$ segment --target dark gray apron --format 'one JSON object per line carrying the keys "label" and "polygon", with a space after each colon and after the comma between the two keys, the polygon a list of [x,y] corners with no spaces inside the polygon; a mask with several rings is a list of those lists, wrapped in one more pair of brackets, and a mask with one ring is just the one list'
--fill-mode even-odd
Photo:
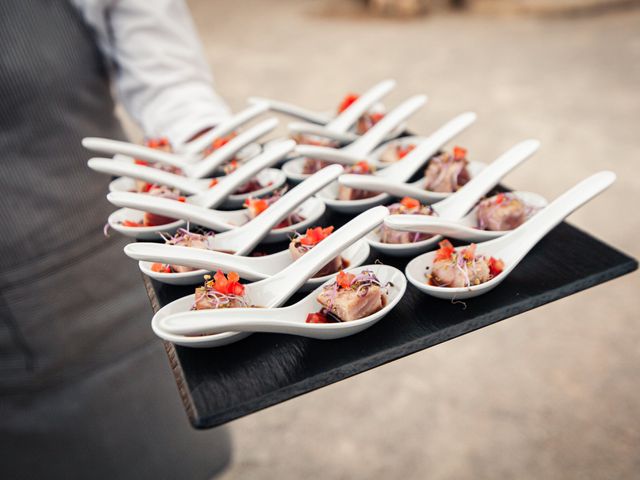
{"label": "dark gray apron", "polygon": [[0,13],[0,478],[208,478],[228,460],[229,446],[225,431],[195,432],[188,426],[159,341],[153,337],[149,324],[151,312],[136,264],[122,254],[123,238],[102,236],[102,227],[113,208],[105,199],[109,179],[88,169],[85,161],[91,156],[79,143],[84,136],[123,137],[114,113],[107,71],[92,34],[68,0],[1,0]]}

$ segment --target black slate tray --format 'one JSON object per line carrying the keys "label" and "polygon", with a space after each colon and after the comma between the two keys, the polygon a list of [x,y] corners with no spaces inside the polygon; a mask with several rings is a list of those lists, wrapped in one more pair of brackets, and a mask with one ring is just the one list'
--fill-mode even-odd
{"label": "black slate tray", "polygon": [[[210,428],[300,395],[481,328],[628,273],[639,267],[636,260],[566,223],[562,223],[543,239],[499,287],[485,295],[462,302],[453,303],[427,296],[409,284],[405,295],[397,307],[381,321],[362,333],[338,340],[326,341],[276,334],[255,334],[235,344],[214,349],[191,349],[164,342],[180,394],[191,422],[195,428]],[[154,311],[177,298],[193,292],[192,287],[174,287],[158,283],[145,276],[144,279]],[[377,260],[404,270],[407,260],[378,255],[373,249],[369,264]],[[340,226],[352,217],[328,213],[322,224]],[[264,251],[277,251],[287,246],[281,244],[268,247]]]}

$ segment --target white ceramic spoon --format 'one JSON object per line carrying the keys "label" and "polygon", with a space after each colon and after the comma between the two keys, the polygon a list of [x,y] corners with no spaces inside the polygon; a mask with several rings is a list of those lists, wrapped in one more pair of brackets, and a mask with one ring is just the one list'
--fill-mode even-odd
{"label": "white ceramic spoon", "polygon": [[[380,185],[391,184],[408,180],[446,143],[472,124],[476,118],[475,112],[467,112],[456,117],[444,125],[418,145],[402,159],[385,169],[376,171],[373,175],[366,175],[344,174],[339,179],[339,184],[344,185],[349,186],[355,183],[360,184],[372,184],[374,192],[380,190]],[[331,209],[345,213],[352,213],[361,211],[372,206],[382,204],[391,198],[390,194],[383,192],[368,198],[357,200],[338,200],[339,185],[333,184],[317,194]],[[479,162],[469,162],[468,169],[472,177],[476,176],[485,165]],[[433,200],[445,198],[449,193],[438,193],[433,195]],[[419,180],[410,185],[417,187],[423,182]]]}
{"label": "white ceramic spoon", "polygon": [[427,101],[427,95],[416,95],[406,100],[388,113],[370,129],[353,142],[339,149],[312,145],[298,145],[295,150],[300,155],[306,157],[323,159],[343,164],[352,165],[366,159],[368,155],[378,146],[391,131],[408,118],[424,105]]}
{"label": "white ceramic spoon", "polygon": [[[431,135],[417,144],[415,148],[400,160],[382,169],[376,171],[374,175],[366,175],[344,174],[339,180],[340,184],[347,187],[387,193],[398,197],[409,196],[425,203],[431,203],[442,199],[451,194],[439,192],[424,191],[422,179],[412,183],[407,183],[410,178],[446,143],[475,122],[477,115],[472,112],[467,112],[457,116]],[[480,170],[480,162],[470,162],[469,169]],[[376,150],[378,161],[381,153],[381,148],[387,148],[383,146]]]}
{"label": "white ceramic spoon", "polygon": [[[319,153],[318,158],[344,164],[353,164],[367,158],[367,154],[373,150],[393,128],[417,111],[427,101],[427,97],[423,95],[417,95],[407,100],[391,111],[366,133],[349,145],[340,149],[303,145],[299,145],[296,150],[302,149],[306,152],[308,148]],[[389,198],[386,194],[380,194],[368,198],[356,200],[338,200],[339,185],[335,183],[330,185],[318,194],[332,209],[345,213],[357,213],[382,203]],[[293,160],[283,165],[283,170],[291,180],[291,171],[287,172],[287,168],[300,169],[293,164],[299,160]]]}
{"label": "white ceramic spoon", "polygon": [[[255,281],[265,279],[290,265],[293,261],[289,249],[274,254],[255,257],[249,257],[233,255],[227,253],[172,245],[153,243],[137,242],[125,246],[125,254],[131,258],[139,260],[139,267],[141,271],[150,277],[160,282],[175,285],[190,285],[201,284],[204,274],[220,269],[224,271],[236,271],[244,280]],[[352,245],[342,252],[341,256],[348,262],[349,267],[356,267],[362,265],[369,257],[370,249],[368,242],[363,239]],[[194,271],[175,273],[165,273],[153,271],[151,267],[156,262],[167,264],[180,265],[199,269]],[[315,288],[325,282],[332,275],[325,275],[321,277],[311,277],[301,288],[305,291]]]}
{"label": "white ceramic spoon", "polygon": [[[386,286],[387,303],[382,309],[361,319],[343,322],[322,324],[306,323],[307,314],[318,312],[323,306],[315,300],[325,286],[319,287],[300,301],[290,306],[284,307],[228,309],[211,310],[209,316],[192,316],[188,314],[170,313],[165,317],[160,317],[155,323],[155,333],[166,339],[168,335],[214,334],[229,331],[281,333],[325,340],[341,338],[358,333],[372,326],[390,312],[402,298],[406,290],[406,279],[401,271],[393,267],[384,265],[369,265],[347,270],[351,273],[358,274],[365,270],[373,271],[382,284]],[[325,281],[325,285],[332,283],[334,278]]]}
{"label": "white ceramic spoon", "polygon": [[[475,206],[481,198],[497,184],[508,173],[534,154],[540,146],[540,142],[536,140],[527,140],[517,144],[499,157],[475,176],[465,185],[456,192],[451,194],[443,200],[431,205],[437,215],[433,216],[415,215],[390,215],[394,221],[385,220],[385,225],[398,230],[439,234],[439,230],[426,232],[424,228],[409,229],[404,227],[410,222],[419,226],[427,223],[420,223],[426,218],[435,219],[434,223],[441,222],[455,222],[461,225],[477,225],[477,219]],[[397,256],[411,256],[427,250],[435,246],[443,237],[437,235],[417,242],[402,244],[381,243],[379,232],[372,232],[367,238],[374,248],[388,255]],[[532,193],[516,192],[528,206],[538,209],[546,206],[546,200],[540,196]],[[489,235],[498,236],[506,232],[493,232]],[[404,219],[404,217],[411,217],[410,221]]]}
{"label": "white ceramic spoon", "polygon": [[[152,196],[147,194],[124,192],[112,192],[106,197],[110,202],[122,208],[110,216],[108,220],[109,226],[124,235],[140,239],[156,239],[159,232],[172,232],[185,224],[185,220],[178,220],[164,225],[144,227],[129,227],[121,224],[122,220],[140,221],[145,211],[166,215],[162,213],[186,204],[182,202]],[[222,177],[217,185],[207,191],[187,197],[186,201],[189,205],[198,206],[203,210],[214,208],[222,203],[241,185],[261,171],[273,164],[292,150],[295,145],[295,141],[289,140],[275,144],[268,148],[261,154],[242,165],[229,175]],[[218,229],[224,229],[225,218],[215,217],[219,220]],[[149,210],[136,210],[142,204]]]}
{"label": "white ceramic spoon", "polygon": [[[415,215],[391,215],[385,223],[389,227],[397,230],[432,234],[469,242],[484,242],[505,235],[512,230],[483,230],[478,228],[477,213],[477,204],[468,214],[457,220],[449,219],[435,216]],[[547,201],[541,196],[532,192],[510,192],[520,199],[526,206],[532,210],[532,215],[547,205]]]}
{"label": "white ceramic spoon", "polygon": [[[88,165],[92,170],[109,175],[143,181],[154,184],[163,185],[177,189],[186,194],[197,194],[208,190],[212,178],[201,178],[199,174],[212,172],[219,164],[214,157],[237,139],[239,139],[246,133],[252,134],[242,139],[241,143],[248,142],[273,129],[278,121],[274,119],[270,119],[254,127],[253,132],[249,131],[245,132],[234,139],[197,164],[188,166],[192,175],[179,175],[156,168],[129,162],[117,161],[105,158],[93,158],[88,161]],[[229,159],[234,155],[226,155]]]}
{"label": "white ceramic spoon", "polygon": [[[253,179],[262,187],[255,190],[243,193],[234,193],[228,196],[222,204],[223,208],[238,208],[242,206],[248,198],[264,197],[282,187],[286,182],[286,175],[280,170],[276,168],[267,168],[259,172]],[[136,192],[137,187],[135,179],[128,177],[120,177],[110,181],[109,188],[109,192]],[[202,185],[208,188],[202,189],[199,193],[209,189],[212,179],[202,179]],[[280,161],[279,159],[276,164]]]}
{"label": "white ceramic spoon", "polygon": [[323,125],[330,134],[334,132],[339,134],[347,132],[357,121],[357,120],[375,104],[392,90],[396,84],[395,80],[387,79],[376,84],[364,93],[354,102],[342,112],[337,115],[333,118],[327,114],[316,112],[285,102],[257,97],[251,97],[247,100],[253,104],[267,104],[270,110],[286,114],[319,125]]}
{"label": "white ceramic spoon", "polygon": [[[385,207],[379,206],[361,214],[330,235],[298,260],[269,278],[253,283],[245,285],[245,295],[251,304],[267,308],[274,308],[282,305],[312,276],[333,258],[382,222],[389,210]],[[171,329],[177,319],[178,328],[185,314],[187,321],[205,322],[215,318],[214,310],[189,311],[194,302],[194,295],[192,294],[170,303],[157,312],[151,321],[154,332],[162,338],[180,345],[196,347],[209,347],[226,345],[246,337],[250,333],[228,332],[211,335],[202,335],[196,337],[169,333],[165,328],[167,323]]]}
{"label": "white ceramic spoon", "polygon": [[141,177],[156,178],[156,172],[161,172],[171,176],[161,177],[164,181],[178,183],[188,189],[180,190],[190,193],[195,193],[198,189],[202,190],[203,183],[198,181],[211,174],[226,161],[232,159],[239,152],[250,144],[271,131],[278,125],[278,119],[270,118],[241,133],[206,157],[196,163],[184,159],[181,155],[165,152],[134,144],[112,140],[97,138],[83,138],[83,145],[88,148],[106,153],[113,154],[127,155],[149,161],[158,162],[180,168],[184,175],[169,174],[153,167],[122,162],[115,162],[121,171],[126,171],[124,167],[137,167],[129,173],[113,173],[107,169],[97,170],[106,173],[121,176],[129,176],[142,179],[151,183],[158,183],[169,186],[173,185],[154,180],[147,180]]}
{"label": "white ceramic spoon", "polygon": [[[445,144],[463,131],[476,121],[477,115],[473,112],[466,112],[455,117],[437,130],[428,137],[418,137],[412,136],[404,137],[382,144],[367,156],[367,161],[378,169],[374,175],[386,175],[382,172],[391,166],[395,167],[387,174],[392,178],[397,175],[396,179],[409,179],[420,168]],[[380,161],[383,150],[390,144],[397,144],[404,145],[415,144],[416,148],[399,161],[392,164]],[[282,167],[290,181],[298,181],[306,176],[303,172],[305,158],[301,157],[288,162]],[[332,150],[326,150],[319,153],[317,158],[323,160],[330,161],[334,158]],[[379,188],[380,181],[373,180],[373,186]],[[351,175],[344,175],[349,183]]]}
{"label": "white ceramic spoon", "polygon": [[[215,230],[227,230],[213,237],[213,250],[230,251],[237,255],[245,255],[249,252],[264,238],[271,234],[272,229],[293,211],[299,208],[310,197],[328,183],[334,180],[343,169],[337,165],[335,169],[325,169],[289,191],[258,216],[243,224],[231,229],[221,221],[221,215],[211,210],[196,206],[190,206],[184,208],[185,204],[167,199],[157,199],[165,202],[150,203],[151,196],[140,196],[143,203],[138,204],[140,208],[154,207],[160,215],[175,217]],[[305,225],[318,220],[324,210],[322,209],[319,215],[313,214],[313,217],[295,225],[276,230],[272,235],[276,236],[275,241],[283,239],[296,228],[301,228]],[[107,197],[114,204],[113,193]],[[306,210],[307,215],[313,213]]]}
{"label": "white ceramic spoon", "polygon": [[427,100],[426,95],[416,95],[405,101],[386,115],[370,129],[356,140],[348,145],[337,149],[335,148],[310,145],[298,145],[295,152],[302,156],[283,163],[282,170],[292,182],[298,182],[309,176],[303,172],[303,166],[305,162],[305,157],[315,158],[341,164],[352,165],[366,159],[368,154],[387,137],[389,133],[425,104]]}
{"label": "white ceramic spoon", "polygon": [[346,144],[350,143],[358,138],[358,135],[349,131],[343,132],[337,132],[333,130],[330,130],[325,126],[315,124],[299,122],[292,122],[287,125],[288,130],[292,134],[310,135],[335,141],[341,144]]}
{"label": "white ceramic spoon", "polygon": [[[109,225],[116,230],[125,228],[125,235],[133,229],[140,228],[152,228],[152,234],[143,236],[134,236],[140,240],[146,239],[153,240],[158,240],[159,236],[158,228],[165,227],[159,231],[165,233],[173,232],[177,228],[189,223],[202,226],[218,232],[224,232],[245,224],[251,220],[250,212],[246,208],[238,210],[217,210],[178,202],[168,199],[164,199],[160,202],[149,202],[147,198],[127,192],[113,192],[106,197],[114,205],[130,204],[131,208],[122,208],[111,215],[109,219]],[[326,207],[323,201],[315,197],[311,197],[301,203],[295,210],[304,219],[297,223],[289,226],[272,229],[264,239],[264,243],[272,243],[286,240],[295,231],[306,228],[320,219],[325,212]],[[125,220],[141,222],[147,207],[157,211],[161,210],[170,218],[180,219],[178,227],[167,228],[167,224],[159,227],[124,227],[120,224]]]}
{"label": "white ceramic spoon", "polygon": [[[426,253],[410,261],[406,268],[406,274],[410,282],[423,292],[436,297],[446,299],[464,299],[474,297],[486,293],[494,288],[507,278],[525,256],[544,236],[575,210],[603,191],[614,182],[616,177],[614,173],[609,171],[602,171],[587,178],[557,198],[523,225],[501,237],[477,245],[476,254],[499,259],[504,262],[504,270],[492,279],[482,284],[461,288],[438,287],[427,284],[425,275],[427,267],[432,268],[435,251]],[[545,281],[541,277],[538,281]]]}
{"label": "white ceramic spoon", "polygon": [[295,105],[289,102],[282,101],[261,97],[254,97],[256,96],[247,98],[248,103],[254,105],[260,105],[264,104],[268,105],[268,109],[272,111],[281,113],[310,122],[320,125],[325,125],[331,121],[332,117],[330,114],[323,112],[319,112]]}
{"label": "white ceramic spoon", "polygon": [[[82,143],[85,148],[103,153],[125,155],[148,161],[157,162],[183,169],[187,173],[191,164],[203,158],[202,152],[217,138],[222,137],[232,132],[238,127],[268,110],[268,104],[256,104],[242,111],[235,115],[186,145],[177,153],[164,152],[133,143],[95,137],[84,137]],[[225,152],[231,151],[233,147],[228,147]]]}

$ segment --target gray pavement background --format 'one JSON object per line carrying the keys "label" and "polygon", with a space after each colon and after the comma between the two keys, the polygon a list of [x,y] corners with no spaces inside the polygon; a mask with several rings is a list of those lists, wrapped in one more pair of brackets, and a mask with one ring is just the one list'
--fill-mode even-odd
{"label": "gray pavement background", "polygon": [[[399,85],[387,102],[393,104],[414,93],[428,93],[430,103],[410,121],[410,128],[425,134],[457,113],[471,109],[479,113],[478,123],[459,138],[473,158],[490,161],[518,140],[536,136],[544,143],[538,154],[506,179],[508,186],[540,192],[551,199],[581,179],[600,169],[612,169],[620,176],[614,187],[570,218],[573,223],[639,258],[640,120],[640,10],[593,16],[550,18],[450,14],[405,21],[366,18],[358,15],[328,15],[324,2],[283,0],[223,2],[189,1],[220,91],[235,109],[242,108],[248,95],[270,96],[319,109],[333,108],[347,91],[361,91],[382,78],[395,77]],[[628,479],[640,477],[640,313],[640,280],[636,273],[232,423],[236,450],[235,462],[223,479],[477,479],[490,478],[547,479]]]}

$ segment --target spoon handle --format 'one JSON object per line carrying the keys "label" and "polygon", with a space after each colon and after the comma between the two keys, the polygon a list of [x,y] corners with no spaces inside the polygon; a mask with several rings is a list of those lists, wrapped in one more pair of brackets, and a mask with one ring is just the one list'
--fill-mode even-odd
{"label": "spoon handle", "polygon": [[362,95],[354,102],[326,125],[326,129],[338,132],[346,132],[357,122],[360,117],[382,98],[390,92],[396,86],[396,81],[389,79],[381,82],[375,85]]}
{"label": "spoon handle", "polygon": [[183,176],[164,171],[151,167],[132,163],[115,161],[111,159],[101,158],[92,158],[87,163],[92,170],[110,175],[128,177],[154,184],[163,185],[178,189],[182,192],[189,194],[194,194],[204,191],[203,187],[193,180]]}
{"label": "spoon handle", "polygon": [[427,95],[417,95],[411,97],[389,112],[369,130],[352,143],[343,148],[345,151],[355,156],[366,157],[377,145],[381,143],[388,134],[401,123],[423,106],[427,100]]}
{"label": "spoon handle", "polygon": [[168,217],[173,218],[180,219],[218,231],[226,231],[235,227],[228,222],[223,212],[219,212],[204,207],[192,204],[145,194],[126,192],[110,192],[107,196],[107,200],[114,205],[123,208],[130,208]]}
{"label": "spoon handle", "polygon": [[275,202],[261,214],[249,222],[240,227],[233,233],[240,236],[235,255],[244,255],[250,252],[270,231],[276,225],[284,219],[291,212],[297,208],[308,198],[336,179],[344,170],[340,165],[331,165],[317,172],[296,186]]}
{"label": "spoon handle", "polygon": [[243,148],[276,128],[278,121],[276,118],[270,118],[243,132],[221,147],[215,150],[209,155],[199,162],[190,168],[191,177],[196,178],[203,178],[213,173],[216,168],[224,162],[231,159]]}
{"label": "spoon handle", "polygon": [[325,126],[302,122],[292,122],[287,125],[290,132],[305,135],[313,135],[333,140],[345,144],[350,143],[359,137],[355,134],[350,132],[337,132],[330,130]]}
{"label": "spoon handle", "polygon": [[515,145],[479,173],[460,189],[445,199],[435,204],[434,208],[440,216],[448,219],[457,220],[461,218],[490,190],[508,173],[535,153],[540,145],[540,141],[533,139],[529,139]]}
{"label": "spoon handle", "polygon": [[312,111],[308,109],[300,107],[290,103],[261,97],[249,97],[247,101],[251,104],[266,104],[270,110],[281,113],[320,125],[325,125],[332,119],[329,115]]}
{"label": "spoon handle", "polygon": [[616,180],[616,175],[610,171],[602,171],[585,179],[558,197],[518,228],[500,238],[482,245],[488,245],[494,243],[497,249],[499,243],[501,252],[506,262],[514,266],[536,245],[538,241],[574,211],[610,186]]}
{"label": "spoon handle", "polygon": [[427,161],[431,157],[448,142],[475,122],[477,115],[473,112],[466,112],[457,116],[438,129],[417,146],[402,159],[397,162],[378,172],[377,175],[398,182],[407,182]]}
{"label": "spoon handle", "polygon": [[352,188],[378,192],[384,192],[399,197],[409,196],[418,200],[424,203],[431,203],[442,198],[442,194],[428,191],[407,183],[399,183],[382,176],[372,175],[344,174],[339,177],[339,183],[344,186]]}
{"label": "spoon handle", "polygon": [[338,255],[346,248],[364,236],[379,225],[389,213],[388,209],[383,206],[377,206],[366,211],[357,216],[327,237],[295,262],[271,277],[261,282],[260,287],[270,292],[268,307],[282,304],[292,295],[311,277],[332,259]]}
{"label": "spoon handle", "polygon": [[306,157],[338,163],[345,165],[353,165],[365,159],[364,157],[355,155],[344,151],[344,149],[339,149],[314,145],[297,145],[295,149],[296,154]]}
{"label": "spoon handle", "polygon": [[223,252],[180,246],[147,242],[138,242],[129,244],[124,247],[124,253],[131,258],[139,261],[156,262],[179,265],[211,271],[221,269],[225,271],[235,271],[243,278],[253,281],[263,279],[266,275],[255,270],[252,266],[252,258],[239,256]]}
{"label": "spoon handle", "polygon": [[286,140],[270,146],[257,156],[243,164],[234,171],[228,175],[221,177],[218,184],[214,187],[189,198],[189,202],[208,208],[214,208],[220,204],[243,184],[262,170],[271,166],[286,155],[292,151],[296,144],[294,140]]}
{"label": "spoon handle", "polygon": [[144,146],[132,143],[96,137],[86,137],[82,139],[82,145],[88,149],[112,155],[120,154],[151,162],[157,162],[182,169],[188,169],[189,163],[175,154],[161,151]]}
{"label": "spoon handle", "polygon": [[289,333],[293,330],[303,331],[306,324],[301,324],[296,329],[296,324],[290,320],[283,320],[287,315],[287,308],[229,308],[225,309],[216,309],[214,314],[210,316],[206,315],[206,311],[176,313],[163,318],[158,322],[158,326],[164,331],[177,335],[188,335],[211,334],[233,331],[267,332],[276,333]]}
{"label": "spoon handle", "polygon": [[460,222],[427,215],[416,215],[411,214],[407,215],[391,215],[383,220],[386,226],[395,230],[426,233],[437,234],[452,238],[464,237],[474,233],[478,229],[473,229],[461,224]]}
{"label": "spoon handle", "polygon": [[258,103],[243,110],[222,122],[212,129],[202,134],[202,135],[180,147],[180,152],[197,158],[215,139],[222,137],[231,133],[239,127],[261,114],[267,111],[269,107],[267,103]]}

